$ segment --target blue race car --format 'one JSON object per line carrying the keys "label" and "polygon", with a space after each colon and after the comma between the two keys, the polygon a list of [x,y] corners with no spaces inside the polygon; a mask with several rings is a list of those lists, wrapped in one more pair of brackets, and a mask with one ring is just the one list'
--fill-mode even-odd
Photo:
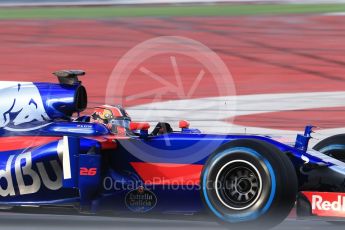
{"label": "blue race car", "polygon": [[143,122],[133,122],[125,110],[120,106],[111,106],[107,105],[96,107],[90,116],[79,116],[73,120],[73,114],[82,112],[87,106],[87,91],[77,77],[86,74],[82,71],[59,71],[55,73],[60,83],[1,82],[0,87],[1,102],[0,131],[0,206],[11,208],[26,206],[53,207],[69,207],[83,213],[94,214],[107,213],[148,216],[155,215],[167,216],[171,215],[192,217],[207,215],[230,227],[237,226],[253,226],[265,228],[273,227],[285,219],[296,204],[298,216],[324,218],[333,221],[345,218],[345,135],[337,135],[323,140],[312,149],[307,148],[313,126],[307,126],[304,135],[297,135],[296,143],[292,145],[281,143],[268,136],[242,134],[206,134],[189,127],[189,122],[182,120],[179,124],[180,130],[174,131],[168,123],[159,122],[153,130],[149,132],[150,124]]}

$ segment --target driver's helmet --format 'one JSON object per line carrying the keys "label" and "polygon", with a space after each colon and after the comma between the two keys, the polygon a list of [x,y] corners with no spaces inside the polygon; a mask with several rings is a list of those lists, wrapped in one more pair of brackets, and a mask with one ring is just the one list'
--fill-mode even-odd
{"label": "driver's helmet", "polygon": [[98,123],[103,124],[113,133],[126,133],[129,129],[131,119],[127,113],[122,106],[118,105],[114,106],[106,105],[102,105],[104,106],[95,107],[93,112],[90,118],[90,122],[93,123]]}

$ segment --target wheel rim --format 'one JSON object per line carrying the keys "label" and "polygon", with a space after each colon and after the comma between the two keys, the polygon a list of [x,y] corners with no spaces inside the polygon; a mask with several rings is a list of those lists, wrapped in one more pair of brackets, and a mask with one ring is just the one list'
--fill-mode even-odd
{"label": "wheel rim", "polygon": [[231,209],[236,210],[242,210],[247,209],[251,207],[256,203],[260,196],[262,191],[262,179],[260,174],[257,168],[251,163],[247,161],[241,160],[234,160],[224,165],[219,171],[216,178],[215,185],[217,195],[222,204]]}

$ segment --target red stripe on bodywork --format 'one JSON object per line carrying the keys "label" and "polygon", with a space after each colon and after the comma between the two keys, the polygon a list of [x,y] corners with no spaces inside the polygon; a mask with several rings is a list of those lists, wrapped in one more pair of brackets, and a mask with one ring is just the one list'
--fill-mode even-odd
{"label": "red stripe on bodywork", "polygon": [[144,181],[145,184],[156,185],[200,185],[200,177],[203,166],[204,165],[184,164],[156,163],[152,163],[132,162],[131,165],[136,170],[139,175]]}
{"label": "red stripe on bodywork", "polygon": [[58,140],[62,138],[60,137],[51,137],[31,136],[15,136],[11,137],[1,137],[0,140],[0,152],[16,150],[30,148],[39,146]]}

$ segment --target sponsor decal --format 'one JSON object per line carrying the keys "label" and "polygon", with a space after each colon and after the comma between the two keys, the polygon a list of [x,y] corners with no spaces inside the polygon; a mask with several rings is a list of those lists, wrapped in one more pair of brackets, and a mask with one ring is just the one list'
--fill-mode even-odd
{"label": "sponsor decal", "polygon": [[135,190],[131,191],[127,193],[125,199],[125,203],[128,209],[134,212],[141,212],[139,213],[147,212],[151,210],[155,207],[157,203],[157,199],[154,193],[148,190],[143,187],[140,187]]}
{"label": "sponsor decal", "polygon": [[92,128],[92,125],[81,124],[77,124],[77,128],[89,128],[87,129]]}
{"label": "sponsor decal", "polygon": [[303,192],[303,193],[307,198],[309,201],[311,205],[312,210],[312,214],[315,215],[325,217],[345,217],[345,193],[317,192]]}
{"label": "sponsor decal", "polygon": [[[9,196],[22,195],[37,193],[43,184],[48,190],[59,190],[62,186],[62,170],[60,165],[57,160],[53,160],[49,161],[51,169],[55,174],[53,181],[48,175],[47,171],[43,162],[36,162],[35,164],[37,171],[33,169],[32,157],[31,152],[27,152],[16,156],[12,155],[8,158],[5,169],[0,169],[0,181],[2,182],[0,185],[0,196],[5,197]],[[18,191],[14,187],[14,181],[18,186]],[[14,175],[12,175],[12,170],[14,164]]]}
{"label": "sponsor decal", "polygon": [[[6,82],[2,82],[0,89],[0,97],[7,99],[0,102],[0,128],[6,129],[10,131],[28,131],[24,128],[18,128],[17,126],[35,121],[39,122],[43,122],[49,120],[49,117],[46,112],[43,103],[40,93],[36,86],[32,83],[24,83]],[[42,123],[34,127],[30,127],[28,130],[38,129],[42,127]]]}

